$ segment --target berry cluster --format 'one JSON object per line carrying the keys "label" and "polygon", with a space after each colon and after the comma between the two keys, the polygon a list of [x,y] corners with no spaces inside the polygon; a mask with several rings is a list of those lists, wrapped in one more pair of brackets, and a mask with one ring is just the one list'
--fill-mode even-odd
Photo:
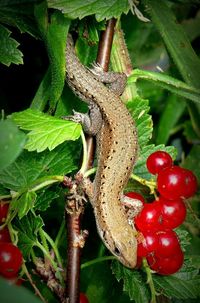
{"label": "berry cluster", "polygon": [[140,200],[144,204],[142,211],[134,219],[135,226],[141,233],[138,246],[138,266],[140,265],[143,257],[147,259],[150,267],[158,273],[164,275],[172,274],[178,271],[181,267],[183,263],[184,257],[177,235],[173,229],[182,224],[186,216],[186,207],[184,202],[184,198],[188,198],[194,195],[197,189],[197,182],[196,178],[192,172],[186,169],[174,165],[171,156],[167,153],[162,151],[158,151],[151,154],[148,158],[146,164],[149,172],[157,176],[157,190],[160,195],[153,203],[144,203],[144,199],[142,196],[135,193],[128,193],[127,195],[131,198]]}
{"label": "berry cluster", "polygon": [[[20,280],[18,280],[17,276],[22,264],[22,254],[20,250],[16,246],[11,243],[11,240],[8,228],[4,227],[3,229],[0,229],[0,275],[8,279],[13,281],[18,285]],[[4,223],[6,219],[8,211],[9,205],[8,203],[1,201],[0,202],[0,225]]]}

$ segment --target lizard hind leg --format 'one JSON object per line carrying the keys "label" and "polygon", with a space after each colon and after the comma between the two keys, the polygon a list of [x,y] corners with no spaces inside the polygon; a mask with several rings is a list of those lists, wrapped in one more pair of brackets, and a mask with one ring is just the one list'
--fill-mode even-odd
{"label": "lizard hind leg", "polygon": [[124,91],[126,85],[127,77],[124,73],[116,72],[111,71],[105,72],[99,64],[95,63],[94,62],[91,69],[89,69],[92,74],[94,75],[97,80],[106,84],[109,84],[109,89],[111,89],[116,95],[121,96]]}

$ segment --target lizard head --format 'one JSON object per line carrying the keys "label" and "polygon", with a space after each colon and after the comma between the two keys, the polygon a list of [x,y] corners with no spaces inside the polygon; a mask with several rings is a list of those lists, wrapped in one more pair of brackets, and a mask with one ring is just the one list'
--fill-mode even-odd
{"label": "lizard head", "polygon": [[125,229],[126,230],[119,230],[115,232],[110,233],[107,231],[104,232],[103,237],[104,242],[107,247],[113,255],[115,255],[118,260],[125,266],[129,268],[133,268],[136,266],[137,258],[137,249],[136,230],[135,232],[129,224]]}

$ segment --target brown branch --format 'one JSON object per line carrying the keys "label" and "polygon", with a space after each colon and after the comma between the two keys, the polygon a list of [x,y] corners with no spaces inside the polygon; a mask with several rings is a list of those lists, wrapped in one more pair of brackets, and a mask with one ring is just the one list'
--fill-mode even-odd
{"label": "brown branch", "polygon": [[[68,185],[70,188],[71,198],[68,199],[66,205],[66,214],[67,236],[68,249],[67,250],[67,268],[66,291],[67,303],[79,303],[80,273],[81,254],[81,250],[84,245],[84,241],[87,234],[85,231],[81,232],[81,220],[84,210],[83,192],[80,192],[80,184],[79,175],[75,176],[75,181],[69,182]],[[98,50],[97,61],[102,67],[106,71],[108,70],[111,50],[114,32],[114,28],[116,23],[116,19],[112,19],[107,22],[107,27],[105,31],[101,35],[99,46]],[[88,152],[87,157],[87,169],[91,168],[92,164],[93,164],[95,148],[94,147],[94,138],[87,136],[87,148]]]}

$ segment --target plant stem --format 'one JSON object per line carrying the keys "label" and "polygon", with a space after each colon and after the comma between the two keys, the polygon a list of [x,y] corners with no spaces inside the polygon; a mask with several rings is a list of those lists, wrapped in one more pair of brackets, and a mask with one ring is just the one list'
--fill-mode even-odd
{"label": "plant stem", "polygon": [[45,249],[45,250],[49,252],[49,248],[44,234],[42,228],[39,229],[39,233],[42,243],[42,244]]}
{"label": "plant stem", "polygon": [[131,179],[138,181],[140,183],[145,186],[149,187],[150,191],[151,194],[155,194],[156,182],[154,181],[149,181],[140,177],[136,176],[135,174],[131,174]]}
{"label": "plant stem", "polygon": [[61,258],[56,245],[55,244],[55,243],[47,233],[43,230],[41,231],[43,232],[45,239],[46,237],[46,239],[50,244],[53,249],[54,252],[57,259],[58,263],[61,268],[63,268],[62,265],[62,263]]}
{"label": "plant stem", "polygon": [[94,167],[88,170],[84,173],[84,177],[88,177],[96,172],[96,167]]}
{"label": "plant stem", "polygon": [[113,256],[103,256],[105,257],[100,257],[93,260],[89,261],[86,262],[81,265],[81,269],[83,269],[90,266],[95,264],[101,262],[112,260],[116,260],[117,259]]}
{"label": "plant stem", "polygon": [[143,258],[143,266],[145,270],[147,277],[147,282],[149,285],[151,293],[151,299],[150,303],[156,303],[156,293],[153,281],[152,274],[150,267],[148,265],[146,258]]}
{"label": "plant stem", "polygon": [[36,244],[38,247],[38,249],[39,247],[44,254],[46,258],[47,257],[51,263],[52,266],[56,273],[56,275],[62,285],[63,283],[63,278],[58,267],[56,263],[51,256],[49,252],[45,249],[43,245],[37,241]]}
{"label": "plant stem", "polygon": [[60,240],[61,242],[61,238],[65,229],[65,220],[63,220],[61,224],[60,228],[57,234],[56,238],[54,242],[56,247],[60,246],[59,245]]}

